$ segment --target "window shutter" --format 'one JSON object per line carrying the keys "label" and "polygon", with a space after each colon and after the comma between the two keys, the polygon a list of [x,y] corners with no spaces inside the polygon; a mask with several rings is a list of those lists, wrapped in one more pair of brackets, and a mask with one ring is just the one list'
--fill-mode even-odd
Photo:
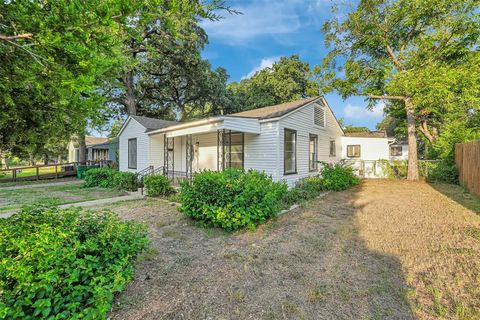
{"label": "window shutter", "polygon": [[314,124],[323,127],[325,127],[325,110],[319,107],[314,107]]}

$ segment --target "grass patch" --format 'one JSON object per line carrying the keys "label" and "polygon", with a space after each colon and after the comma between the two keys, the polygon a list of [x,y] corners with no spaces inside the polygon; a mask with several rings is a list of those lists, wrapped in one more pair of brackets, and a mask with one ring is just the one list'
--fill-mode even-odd
{"label": "grass patch", "polygon": [[26,205],[40,204],[50,206],[87,201],[124,195],[125,193],[121,191],[101,188],[81,188],[80,185],[75,184],[67,185],[54,185],[41,188],[37,187],[8,190],[4,190],[0,189],[0,213],[17,210]]}

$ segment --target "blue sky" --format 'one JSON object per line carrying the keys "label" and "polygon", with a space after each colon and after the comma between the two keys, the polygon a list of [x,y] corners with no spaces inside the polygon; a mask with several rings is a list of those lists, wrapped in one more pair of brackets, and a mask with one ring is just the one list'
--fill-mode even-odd
{"label": "blue sky", "polygon": [[[332,0],[226,0],[228,5],[244,14],[238,15],[232,15],[224,14],[225,18],[218,22],[203,21],[202,25],[209,37],[209,43],[203,51],[203,56],[208,59],[214,67],[220,66],[226,69],[230,76],[230,81],[238,81],[250,75],[264,67],[268,67],[282,56],[288,56],[299,53],[301,60],[309,62],[311,66],[318,64],[328,51],[325,46],[321,28],[322,24],[332,16],[331,10]],[[333,93],[326,96],[327,100],[338,118],[345,118],[345,123],[360,126],[366,126],[373,130],[375,126],[382,118],[382,106],[380,105],[373,111],[368,111],[363,97],[353,97],[343,101],[338,94]]]}

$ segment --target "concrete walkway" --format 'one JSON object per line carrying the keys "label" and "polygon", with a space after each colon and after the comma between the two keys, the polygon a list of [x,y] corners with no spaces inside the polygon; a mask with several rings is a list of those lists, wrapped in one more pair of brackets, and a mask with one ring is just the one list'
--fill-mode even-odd
{"label": "concrete walkway", "polygon": [[[81,202],[64,204],[56,206],[59,208],[78,207],[86,207],[99,206],[118,202],[123,201],[127,201],[132,200],[141,199],[145,196],[138,192],[129,192],[129,194],[127,195],[110,198],[99,199]],[[0,213],[0,218],[7,218],[19,212],[21,210],[9,211],[11,212]]]}
{"label": "concrete walkway", "polygon": [[83,180],[70,180],[68,181],[55,182],[45,183],[37,183],[25,184],[16,186],[12,186],[2,187],[0,184],[0,190],[8,190],[25,189],[29,188],[46,187],[54,186],[69,185],[80,184],[84,182]]}

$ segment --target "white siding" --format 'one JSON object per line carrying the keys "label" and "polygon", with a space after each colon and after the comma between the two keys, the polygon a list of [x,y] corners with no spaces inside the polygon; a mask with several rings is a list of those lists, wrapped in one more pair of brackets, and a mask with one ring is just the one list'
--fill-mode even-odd
{"label": "white siding", "polygon": [[164,165],[164,134],[157,134],[153,135],[149,135],[149,165],[153,165],[155,169],[156,168],[161,167]]}
{"label": "white siding", "polygon": [[[326,123],[325,127],[321,127],[314,124],[314,104],[310,104],[291,113],[278,121],[279,129],[279,167],[278,165],[280,178],[286,180],[289,186],[293,186],[296,181],[311,175],[319,174],[317,171],[313,172],[309,172],[309,134],[314,134],[318,136],[318,161],[335,162],[339,160],[341,155],[341,138],[342,132],[337,123],[331,111],[328,107],[324,107],[326,111]],[[297,147],[296,151],[297,163],[297,173],[284,175],[284,129],[291,129],[297,131]],[[335,157],[330,157],[330,139],[335,139],[337,152]]]}
{"label": "white siding", "polygon": [[[127,171],[136,172],[145,169],[149,164],[149,137],[145,132],[146,128],[141,125],[136,121],[132,118],[130,118],[124,128],[119,137],[119,171]],[[137,138],[137,169],[128,169],[128,140],[132,138]]]}
{"label": "white siding", "polygon": [[279,180],[279,173],[278,169],[279,163],[279,158],[278,145],[279,141],[278,122],[261,123],[261,134],[257,135],[253,134],[245,134],[244,149],[245,156],[244,163],[244,169],[253,169],[265,172],[273,177],[274,180]]}
{"label": "white siding", "polygon": [[[345,159],[375,160],[384,159],[389,160],[389,146],[387,138],[376,138],[354,137],[342,137],[342,158]],[[347,145],[360,145],[361,151],[360,158],[347,158]]]}
{"label": "white siding", "polygon": [[192,171],[206,170],[217,170],[217,132],[208,133],[199,135],[194,135],[192,138],[192,142],[194,146],[194,153],[192,163]]}
{"label": "white siding", "polygon": [[256,119],[250,119],[238,117],[232,117],[228,118],[228,117],[224,119],[222,127],[226,129],[248,133],[259,134],[261,131],[261,126],[258,120]]}

